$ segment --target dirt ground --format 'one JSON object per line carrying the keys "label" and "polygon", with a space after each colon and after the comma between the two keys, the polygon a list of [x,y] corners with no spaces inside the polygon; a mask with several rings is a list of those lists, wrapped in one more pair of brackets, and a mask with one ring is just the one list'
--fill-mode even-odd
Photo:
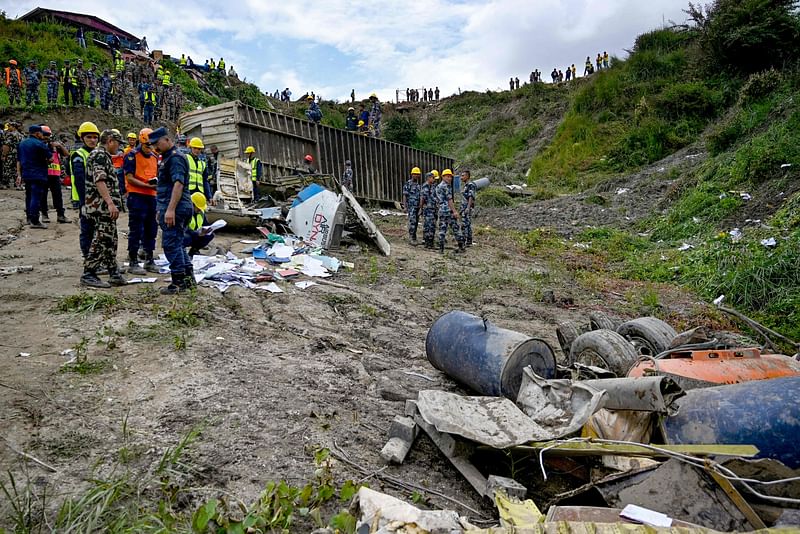
{"label": "dirt ground", "polygon": [[[563,258],[534,258],[522,251],[513,239],[488,226],[489,220],[476,221],[476,245],[463,257],[448,249],[444,256],[407,244],[404,218],[389,216],[376,220],[394,249],[390,258],[363,243],[331,252],[357,267],[339,272],[330,280],[348,289],[320,285],[301,291],[290,283],[279,282],[285,293],[273,294],[234,287],[223,293],[201,286],[195,298],[159,296],[155,291],[166,280],[104,291],[118,298],[111,308],[82,314],[57,312],[61,297],[83,293],[78,283],[81,270],[76,212],[68,211],[72,224],[53,224],[45,231],[23,227],[23,193],[0,191],[0,254],[0,268],[32,264],[33,271],[0,277],[2,332],[0,338],[0,469],[47,491],[50,507],[86,488],[88,480],[124,470],[146,469],[191,429],[205,425],[193,452],[195,502],[225,492],[251,503],[270,480],[283,480],[299,485],[314,477],[313,451],[319,447],[337,448],[372,472],[384,467],[379,455],[393,417],[403,413],[404,399],[415,398],[418,390],[434,388],[468,393],[430,365],[425,354],[425,337],[432,322],[442,313],[456,308],[489,318],[495,324],[547,340],[559,355],[554,326],[560,321],[581,318],[590,310],[611,310],[625,318],[639,314],[633,295],[642,287],[624,282],[606,287],[583,287],[564,266]],[[383,473],[439,491],[491,516],[491,511],[425,436],[421,436],[403,466],[389,466]],[[700,305],[689,295],[665,286],[659,289],[664,312],[684,324]],[[203,322],[183,330],[184,338],[169,331],[165,316],[191,305]],[[76,347],[99,366],[82,375],[63,366],[72,357],[61,352]],[[238,241],[255,235],[220,234],[214,243],[239,255],[246,246]],[[335,463],[336,478],[359,480],[363,475],[344,463]],[[32,455],[56,468],[54,474],[25,460],[10,447]],[[466,511],[437,496],[429,495],[430,506]],[[405,498],[410,496],[371,479],[371,486]],[[554,290],[556,303],[541,302],[544,289]],[[125,257],[126,240],[121,234],[119,258]],[[124,213],[119,224],[120,234],[128,229]],[[0,526],[8,519],[0,504]]]}

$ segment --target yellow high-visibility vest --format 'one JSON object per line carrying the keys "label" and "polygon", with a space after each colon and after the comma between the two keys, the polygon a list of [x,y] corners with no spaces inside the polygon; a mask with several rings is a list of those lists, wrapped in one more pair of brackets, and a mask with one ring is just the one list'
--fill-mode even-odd
{"label": "yellow high-visibility vest", "polygon": [[203,175],[207,167],[207,162],[198,158],[197,159],[192,155],[188,155],[186,159],[187,159],[189,170],[189,189],[190,193],[199,192],[205,194]]}

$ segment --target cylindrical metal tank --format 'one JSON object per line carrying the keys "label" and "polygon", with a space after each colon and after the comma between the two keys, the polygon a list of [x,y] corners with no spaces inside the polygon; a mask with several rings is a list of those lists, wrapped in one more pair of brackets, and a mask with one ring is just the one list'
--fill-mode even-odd
{"label": "cylindrical metal tank", "polygon": [[487,176],[483,178],[477,179],[473,181],[478,191],[479,190],[484,189],[484,188],[489,186],[490,184],[490,180]]}
{"label": "cylindrical metal tank", "polygon": [[542,340],[517,332],[500,328],[481,318],[461,311],[451,311],[438,318],[431,327],[426,338],[426,354],[432,365],[462,384],[483,395],[490,396],[504,396],[516,402],[525,366],[530,366],[537,375],[549,379],[554,377],[556,365],[554,354],[550,346]]}
{"label": "cylindrical metal tank", "polygon": [[800,437],[800,405],[797,401],[797,394],[800,389],[800,377],[790,377],[751,381],[731,385],[689,390],[684,397],[677,400],[678,414],[665,419],[663,425],[666,441],[673,444],[747,444],[756,446],[759,450],[758,458],[775,458],[794,470],[800,467],[800,449],[796,446]]}

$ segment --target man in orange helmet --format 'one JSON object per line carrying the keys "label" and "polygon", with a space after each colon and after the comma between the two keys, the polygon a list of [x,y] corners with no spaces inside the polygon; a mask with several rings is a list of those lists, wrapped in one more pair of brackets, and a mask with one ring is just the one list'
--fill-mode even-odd
{"label": "man in orange helmet", "polygon": [[22,87],[22,76],[16,60],[11,59],[8,66],[5,69],[5,75],[4,77],[5,85],[9,98],[9,105],[12,107],[16,106],[17,102],[22,103],[21,91]]}
{"label": "man in orange helmet", "polygon": [[[156,216],[156,188],[158,172],[158,160],[152,149],[149,139],[152,128],[143,128],[139,133],[139,146],[126,154],[124,160],[123,169],[127,194],[127,205],[129,214],[128,254],[130,263],[128,272],[132,274],[141,275],[147,272],[159,272],[159,268],[155,265],[153,256],[158,228],[158,224]],[[140,244],[145,253],[145,266],[139,266],[138,253]]]}

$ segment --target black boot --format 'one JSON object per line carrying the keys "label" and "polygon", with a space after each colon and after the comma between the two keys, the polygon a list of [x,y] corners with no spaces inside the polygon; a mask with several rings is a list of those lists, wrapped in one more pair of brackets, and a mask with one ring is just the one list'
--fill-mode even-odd
{"label": "black boot", "polygon": [[127,281],[120,272],[119,267],[115,265],[109,268],[108,271],[110,276],[109,280],[109,284],[113,286],[123,286],[127,285]]}
{"label": "black boot", "polygon": [[98,277],[96,272],[92,271],[85,271],[81,277],[80,280],[81,285],[89,287],[98,288],[110,288],[111,286],[109,283],[102,280]]}
{"label": "black boot", "polygon": [[438,248],[438,252],[441,254],[444,254],[444,242],[442,242],[440,241]]}
{"label": "black boot", "polygon": [[186,269],[186,271],[182,281],[183,289],[189,290],[197,287],[196,279],[194,275],[193,266],[189,265]]}
{"label": "black boot", "polygon": [[167,286],[160,289],[160,294],[167,295],[173,295],[178,293],[183,290],[183,281],[184,273],[171,273],[171,283]]}
{"label": "black boot", "polygon": [[144,275],[148,273],[144,268],[139,265],[139,261],[137,253],[129,253],[129,264],[128,273],[136,275]]}
{"label": "black boot", "polygon": [[161,268],[154,263],[153,252],[148,250],[145,255],[145,260],[143,268],[148,272],[153,273],[159,273]]}
{"label": "black boot", "polygon": [[466,251],[466,249],[463,243],[458,243],[458,247],[456,251],[456,253],[465,253]]}

